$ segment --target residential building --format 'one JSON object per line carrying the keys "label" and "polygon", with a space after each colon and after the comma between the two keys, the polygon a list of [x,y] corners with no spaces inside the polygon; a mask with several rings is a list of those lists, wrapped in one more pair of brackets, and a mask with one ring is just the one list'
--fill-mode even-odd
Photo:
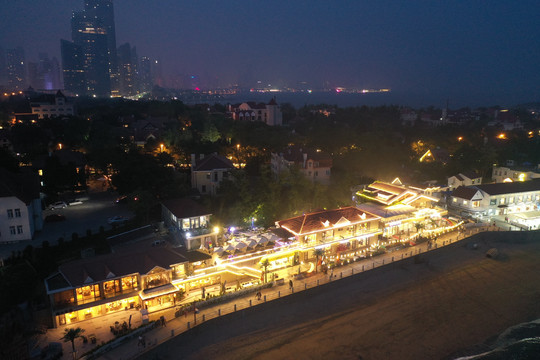
{"label": "residential building", "polygon": [[271,168],[273,173],[278,175],[284,171],[288,171],[291,167],[295,167],[300,170],[301,173],[312,182],[328,185],[330,184],[331,177],[332,159],[330,155],[318,149],[314,150],[305,147],[295,146],[289,146],[284,151],[277,153],[271,153]]}
{"label": "residential building", "polygon": [[43,227],[42,208],[39,190],[39,180],[37,175],[28,172],[16,173],[12,173],[0,167],[0,244],[28,240],[32,239],[36,231],[40,231]]}
{"label": "residential building", "polygon": [[230,160],[223,156],[215,154],[205,156],[202,153],[197,160],[195,154],[191,154],[191,182],[192,188],[197,189],[201,195],[216,195],[221,182],[225,179],[229,178],[230,173],[234,168],[234,166]]}
{"label": "residential building", "polygon": [[536,168],[528,167],[524,167],[494,166],[492,172],[492,179],[495,183],[523,181],[528,181],[534,179],[540,178],[540,164]]}
{"label": "residential building", "polygon": [[508,182],[458,187],[452,194],[448,206],[452,211],[462,216],[469,216],[479,219],[485,219],[493,216],[538,211],[540,206],[540,179],[534,179],[530,181],[520,182]]}
{"label": "residential building", "polygon": [[241,104],[229,105],[229,111],[234,120],[245,121],[256,121],[263,122],[270,126],[282,126],[282,113],[274,97],[267,104],[263,103],[247,102]]}
{"label": "residential building", "polygon": [[55,95],[47,94],[43,94],[37,98],[31,100],[30,105],[32,110],[32,114],[37,114],[39,119],[54,117],[71,116],[75,115],[74,104],[69,101],[59,89]]}
{"label": "residential building", "polygon": [[345,207],[337,209],[318,211],[287,219],[276,222],[277,228],[287,231],[298,243],[298,248],[266,256],[270,263],[269,270],[273,270],[283,267],[292,266],[316,258],[315,249],[323,249],[326,263],[330,265],[349,260],[354,257],[367,256],[372,242],[376,241],[378,236],[381,232],[379,228],[380,217],[371,214],[354,207]]}
{"label": "residential building", "polygon": [[189,251],[196,250],[201,248],[209,250],[217,245],[217,232],[210,227],[210,219],[212,214],[207,211],[203,206],[188,198],[167,200],[162,202],[162,218],[170,233],[174,236],[177,241]]}
{"label": "residential building", "polygon": [[469,172],[467,173],[460,173],[457,175],[452,176],[448,178],[448,186],[450,190],[453,190],[460,186],[464,186],[477,185],[482,183],[482,176],[481,176],[474,172]]}

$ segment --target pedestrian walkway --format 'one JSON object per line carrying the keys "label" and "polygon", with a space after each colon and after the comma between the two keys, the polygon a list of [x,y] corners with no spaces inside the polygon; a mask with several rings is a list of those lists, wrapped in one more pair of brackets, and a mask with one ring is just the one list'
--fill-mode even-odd
{"label": "pedestrian walkway", "polygon": [[[137,337],[127,340],[117,347],[99,355],[98,359],[124,360],[133,359],[141,354],[179,334],[188,331],[195,326],[207,321],[289,295],[344,278],[401,260],[460,241],[472,235],[485,231],[499,231],[500,227],[480,225],[460,231],[456,231],[439,236],[436,240],[432,240],[430,244],[423,243],[393,252],[351,263],[348,265],[335,268],[332,272],[325,274],[321,272],[313,274],[307,277],[291,276],[281,285],[261,290],[261,300],[257,300],[255,293],[236,298],[226,302],[202,309],[198,312],[192,311],[182,316],[174,317],[175,308],[156,313],[151,314],[151,319],[156,320],[163,316],[167,319],[165,326],[159,325],[145,334],[145,346],[140,345]],[[288,285],[290,280],[292,287]]]}

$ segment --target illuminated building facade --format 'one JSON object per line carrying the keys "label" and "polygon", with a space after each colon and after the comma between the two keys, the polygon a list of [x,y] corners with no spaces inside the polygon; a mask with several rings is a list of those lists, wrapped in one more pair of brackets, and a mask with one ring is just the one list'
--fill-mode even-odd
{"label": "illuminated building facade", "polygon": [[210,222],[211,214],[203,207],[194,201],[188,198],[166,200],[162,202],[162,219],[169,230],[188,251],[200,249],[201,248],[210,249],[216,245],[217,239],[217,233],[210,226]]}
{"label": "illuminated building facade", "polygon": [[358,202],[357,207],[362,210],[381,217],[381,244],[407,241],[412,237],[416,236],[421,227],[427,230],[437,230],[445,227],[449,224],[443,217],[448,212],[437,205],[438,199],[430,195],[433,189],[403,185],[397,177],[392,183],[377,181],[367,186],[355,194],[355,198]]}
{"label": "illuminated building facade", "polygon": [[540,178],[540,168],[530,169],[532,168],[524,168],[522,169],[510,167],[494,166],[492,172],[492,180],[496,183],[510,182],[514,182],[521,181],[519,182],[528,181],[534,179]]}
{"label": "illuminated building facade", "polygon": [[474,186],[459,187],[452,193],[449,204],[449,209],[462,216],[471,216],[479,219],[488,218],[492,216],[538,211],[540,207],[540,179],[535,179],[530,181],[486,184]]}
{"label": "illuminated building facade", "polygon": [[142,252],[126,253],[122,255],[112,254],[67,263],[60,266],[57,273],[52,275],[45,280],[46,289],[49,296],[54,326],[69,324],[128,309],[142,308],[152,312],[173,306],[180,298],[179,289],[173,285],[172,281],[185,277],[188,262],[186,258],[174,251],[165,247],[151,247]]}
{"label": "illuminated building facade", "polygon": [[[322,249],[328,261],[336,263],[352,257],[366,255],[370,245],[375,241],[381,232],[379,225],[380,217],[371,214],[354,207],[347,207],[338,209],[315,212],[276,222],[276,226],[292,234],[298,243],[298,248],[292,253],[277,254],[269,257],[273,269],[282,265],[291,266],[298,262],[305,262],[316,258],[315,249]],[[285,261],[284,265],[279,263]]]}

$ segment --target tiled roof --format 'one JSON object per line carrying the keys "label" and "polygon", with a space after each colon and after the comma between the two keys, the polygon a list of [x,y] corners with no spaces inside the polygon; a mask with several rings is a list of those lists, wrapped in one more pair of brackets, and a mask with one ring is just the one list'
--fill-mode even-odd
{"label": "tiled roof", "polygon": [[496,195],[516,193],[525,192],[536,191],[540,191],[540,179],[534,179],[529,181],[521,182],[498,183],[477,185],[476,187],[490,195]]}
{"label": "tiled roof", "polygon": [[214,154],[206,156],[202,159],[197,160],[195,165],[192,171],[209,171],[217,169],[233,169],[234,167],[231,161],[225,157],[220,155]]}
{"label": "tiled roof", "polygon": [[303,164],[304,161],[303,154],[307,154],[307,160],[311,160],[319,162],[319,167],[325,167],[332,166],[332,159],[330,155],[326,153],[321,151],[317,151],[312,149],[296,145],[294,146],[289,146],[281,153],[284,159],[290,162],[294,162],[297,164]]}
{"label": "tiled roof", "polygon": [[365,212],[355,207],[346,207],[344,208],[311,213],[277,222],[278,226],[286,229],[296,235],[301,235],[325,230],[335,226],[339,227],[340,225],[345,226],[378,219],[380,218]]}
{"label": "tiled roof", "polygon": [[452,192],[452,196],[468,200],[471,200],[473,197],[478,191],[477,187],[460,186]]}
{"label": "tiled roof", "polygon": [[115,278],[137,273],[142,274],[146,274],[157,266],[165,269],[169,269],[170,265],[188,262],[185,257],[169,248],[163,247],[151,247],[142,252],[138,252],[119,254],[110,254],[88,259],[84,259],[63,264],[59,266],[59,271],[66,279],[72,287],[76,287],[92,283],[103,281],[109,278]]}
{"label": "tiled roof", "polygon": [[209,211],[201,205],[191,199],[187,198],[183,198],[177,199],[166,200],[162,202],[162,205],[178,218],[182,219],[187,218],[199,216],[210,215]]}

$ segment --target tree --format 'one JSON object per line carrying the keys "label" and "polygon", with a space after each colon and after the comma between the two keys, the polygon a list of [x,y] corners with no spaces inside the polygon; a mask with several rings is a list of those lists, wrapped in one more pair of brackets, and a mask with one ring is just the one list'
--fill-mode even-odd
{"label": "tree", "polygon": [[268,282],[267,281],[267,269],[270,264],[269,260],[266,258],[259,263],[259,266],[264,269],[264,283]]}
{"label": "tree", "polygon": [[75,345],[74,343],[75,339],[80,338],[86,338],[82,334],[85,330],[78,327],[76,328],[67,328],[65,329],[63,337],[60,339],[66,342],[71,342],[72,344],[73,352],[75,352]]}
{"label": "tree", "polygon": [[324,255],[324,250],[321,248],[316,248],[314,251],[314,255],[316,256],[315,269],[317,273],[318,271],[318,262],[320,257],[321,259]]}

